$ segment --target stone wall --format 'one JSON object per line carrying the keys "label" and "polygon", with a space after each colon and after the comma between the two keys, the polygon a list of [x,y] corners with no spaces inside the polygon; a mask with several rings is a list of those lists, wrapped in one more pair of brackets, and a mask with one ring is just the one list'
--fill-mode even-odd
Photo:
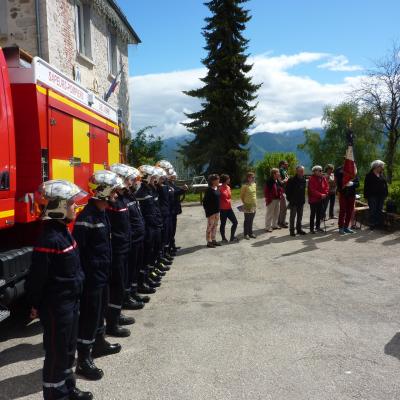
{"label": "stone wall", "polygon": [[[110,28],[104,16],[99,13],[95,7],[91,7],[91,40],[92,56],[90,60],[78,53],[75,35],[75,0],[41,0],[41,28],[42,58],[44,59],[70,77],[74,77],[74,67],[78,65],[81,75],[81,84],[93,91],[100,97],[104,96],[111,84],[113,77],[109,75],[108,66],[108,39]],[[17,44],[26,50],[34,56],[38,54],[36,42],[37,38],[36,31],[35,0],[7,0],[9,4],[8,35],[0,37],[0,45],[4,46]],[[119,65],[123,67],[123,72],[120,78],[120,83],[114,94],[112,94],[108,102],[113,106],[121,109],[123,120],[129,128],[130,124],[130,116],[128,86],[128,44],[118,36],[118,47]]]}

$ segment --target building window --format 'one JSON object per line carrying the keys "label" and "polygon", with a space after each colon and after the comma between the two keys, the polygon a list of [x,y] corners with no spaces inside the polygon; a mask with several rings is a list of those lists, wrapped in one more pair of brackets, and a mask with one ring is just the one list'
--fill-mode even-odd
{"label": "building window", "polygon": [[81,2],[80,0],[76,0],[75,5],[75,24],[77,51],[81,54],[89,58],[92,58],[91,43],[91,35],[90,10],[90,6]]}
{"label": "building window", "polygon": [[117,41],[117,37],[114,33],[110,33],[108,39],[108,57],[109,73],[114,76],[116,76],[118,72],[118,52]]}
{"label": "building window", "polygon": [[7,24],[8,10],[8,6],[6,1],[1,0],[0,3],[0,35],[5,35],[8,33]]}

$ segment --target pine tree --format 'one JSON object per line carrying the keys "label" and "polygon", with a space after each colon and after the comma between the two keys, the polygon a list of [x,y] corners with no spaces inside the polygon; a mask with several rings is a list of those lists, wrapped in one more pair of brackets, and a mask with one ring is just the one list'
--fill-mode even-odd
{"label": "pine tree", "polygon": [[190,132],[194,133],[195,137],[182,146],[181,151],[188,165],[194,167],[197,172],[212,173],[228,173],[234,183],[239,183],[243,176],[248,160],[248,150],[246,146],[248,142],[248,129],[254,123],[255,117],[253,113],[256,107],[255,100],[257,91],[261,85],[253,84],[251,79],[248,75],[252,68],[247,62],[247,56],[248,40],[243,37],[242,33],[245,29],[247,23],[251,18],[248,11],[241,6],[249,0],[212,0],[205,3],[213,15],[205,19],[207,25],[202,29],[206,42],[207,57],[201,61],[208,69],[207,76],[201,79],[204,84],[201,88],[185,92],[189,96],[202,99],[202,109],[197,112],[186,114],[190,122],[184,124]]}

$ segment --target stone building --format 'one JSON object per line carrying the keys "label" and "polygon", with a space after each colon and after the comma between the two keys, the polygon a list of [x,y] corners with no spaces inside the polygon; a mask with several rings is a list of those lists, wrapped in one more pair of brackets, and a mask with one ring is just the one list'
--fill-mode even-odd
{"label": "stone building", "polygon": [[120,73],[118,89],[110,96],[108,103],[121,110],[122,120],[126,126],[130,127],[130,119],[128,81],[129,74],[128,61],[128,45],[140,43],[140,39],[117,4],[114,0],[0,0],[0,47],[16,45],[22,48],[33,56],[39,56],[85,87],[95,92],[98,96],[103,97],[108,90],[114,78]]}

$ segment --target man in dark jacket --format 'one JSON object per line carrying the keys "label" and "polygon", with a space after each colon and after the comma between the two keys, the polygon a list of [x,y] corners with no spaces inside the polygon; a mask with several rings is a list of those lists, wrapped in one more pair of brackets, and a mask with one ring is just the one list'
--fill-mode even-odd
{"label": "man in dark jacket", "polygon": [[203,200],[203,208],[204,208],[207,220],[207,228],[206,232],[207,248],[214,248],[217,246],[221,246],[221,244],[216,241],[216,233],[219,221],[220,207],[219,175],[215,174],[211,174],[208,178],[208,187],[205,193]]}
{"label": "man in dark jacket", "polygon": [[338,193],[339,191],[339,214],[338,225],[340,234],[350,234],[355,232],[349,227],[355,207],[356,191],[359,186],[359,178],[357,177],[350,181],[343,187],[343,179],[344,177],[343,166],[336,169],[335,173],[335,177],[337,188]]}
{"label": "man in dark jacket", "polygon": [[39,189],[39,194],[41,199],[42,219],[44,219],[43,230],[33,251],[32,262],[26,282],[26,289],[28,301],[38,313],[43,327],[43,343],[45,351],[45,356],[43,368],[43,396],[45,400],[56,399],[91,400],[94,396],[89,392],[83,392],[76,388],[74,375],[72,368],[74,363],[77,339],[79,312],[79,302],[82,291],[84,276],[81,266],[77,244],[68,230],[67,224],[75,218],[75,203],[82,192],[76,185],[64,180],[46,181]]}
{"label": "man in dark jacket", "polygon": [[380,160],[376,160],[371,163],[371,171],[366,175],[364,185],[364,196],[368,201],[369,210],[370,228],[373,229],[376,227],[383,226],[384,222],[383,217],[383,209],[385,200],[388,195],[388,189],[387,182],[384,176],[384,171],[385,163]]}
{"label": "man in dark jacket", "polygon": [[77,344],[78,357],[76,373],[90,380],[102,379],[103,371],[95,366],[92,357],[92,350],[95,345],[97,356],[118,353],[122,347],[118,344],[110,344],[105,340],[104,319],[108,304],[108,285],[112,261],[111,232],[110,223],[105,211],[110,200],[115,194],[116,189],[123,183],[114,172],[109,171],[96,171],[88,181],[93,196],[78,217],[74,226],[73,235],[78,245],[82,267],[85,274],[85,280],[81,299],[79,325]]}
{"label": "man in dark jacket", "polygon": [[286,186],[286,196],[289,203],[290,215],[290,225],[289,227],[291,236],[296,236],[295,231],[295,220],[297,215],[296,228],[297,234],[304,235],[307,233],[302,229],[302,222],[303,212],[305,201],[306,180],[304,176],[304,166],[297,166],[296,171],[296,175],[288,179]]}

